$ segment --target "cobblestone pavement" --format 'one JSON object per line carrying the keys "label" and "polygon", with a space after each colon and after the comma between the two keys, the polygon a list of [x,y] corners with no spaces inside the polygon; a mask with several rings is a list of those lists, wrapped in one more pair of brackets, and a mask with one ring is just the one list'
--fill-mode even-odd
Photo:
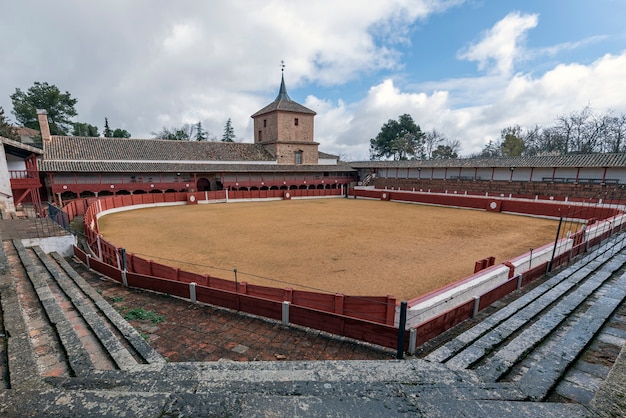
{"label": "cobblestone pavement", "polygon": [[231,360],[238,361],[323,360],[381,360],[394,358],[394,351],[332,336],[319,331],[296,328],[219,308],[196,304],[169,296],[135,289],[128,289],[87,269],[84,265],[71,261],[72,266],[123,316],[128,316],[131,312],[148,319],[134,319],[129,321],[147,340],[151,346],[170,362]]}

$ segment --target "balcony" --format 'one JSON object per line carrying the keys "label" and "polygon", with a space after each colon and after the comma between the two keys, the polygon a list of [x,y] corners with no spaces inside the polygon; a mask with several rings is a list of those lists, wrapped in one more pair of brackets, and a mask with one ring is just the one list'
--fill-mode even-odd
{"label": "balcony", "polygon": [[42,186],[40,181],[39,174],[39,170],[9,170],[11,187],[14,190],[20,190],[38,188]]}

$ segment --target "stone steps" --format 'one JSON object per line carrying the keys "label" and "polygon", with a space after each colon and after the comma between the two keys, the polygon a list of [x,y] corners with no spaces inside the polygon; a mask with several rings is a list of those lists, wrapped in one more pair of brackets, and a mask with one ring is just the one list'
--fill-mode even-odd
{"label": "stone steps", "polygon": [[[36,319],[30,322],[31,336],[41,332],[41,341],[33,340],[35,353],[46,350],[49,341],[57,341],[48,350],[58,356],[54,360],[36,357],[40,366],[41,376],[84,376],[96,370],[132,369],[143,364],[156,363],[164,363],[163,358],[149,346],[137,331],[133,328],[99,295],[58,255],[47,255],[39,247],[25,248],[17,239],[12,246],[24,271],[23,280],[18,280],[18,287],[28,288],[28,280],[32,285],[33,293],[24,299],[30,299],[31,308],[33,312],[37,311],[38,305],[42,308]],[[11,269],[19,271],[18,263],[14,263]],[[37,326],[45,329],[45,333],[39,330]],[[50,370],[45,369],[48,363]]]}
{"label": "stone steps", "polygon": [[[67,353],[67,363],[71,375],[82,375],[94,369],[94,361],[108,363],[100,351],[96,352],[96,341],[89,335],[86,325],[67,302],[57,289],[51,289],[48,283],[44,267],[34,261],[31,255],[32,250],[26,249],[19,240],[14,240],[13,244],[25,271],[34,289],[38,300],[48,321],[57,337],[60,345],[60,352]],[[85,347],[84,343],[92,346],[92,351],[88,352]],[[44,345],[36,343],[36,350]]]}
{"label": "stone steps", "polygon": [[0,416],[109,416],[114,417],[159,416],[288,416],[299,417],[322,416],[361,417],[400,416],[412,417],[416,416],[431,417],[456,416],[462,417],[481,416],[523,416],[560,417],[589,416],[589,411],[581,405],[569,404],[522,402],[518,400],[464,397],[465,387],[456,388],[444,385],[427,392],[419,392],[420,385],[333,385],[325,383],[313,387],[295,386],[287,388],[265,387],[249,387],[226,384],[209,392],[194,392],[190,390],[173,392],[145,392],[130,390],[100,390],[57,388],[43,390],[0,391]]}
{"label": "stone steps", "polygon": [[8,367],[11,380],[10,384],[12,388],[19,387],[22,383],[37,379],[41,376],[71,376],[71,371],[66,354],[63,349],[54,325],[48,319],[38,295],[23,266],[19,255],[14,245],[9,241],[3,241],[3,252],[6,256],[10,270],[5,278],[9,285],[8,291],[2,293],[3,312],[12,318],[6,318],[4,323],[7,330],[9,349]]}
{"label": "stone steps", "polygon": [[[525,294],[455,338],[428,354],[425,358],[430,361],[445,362],[475,341],[482,337],[507,320],[515,321],[516,325],[526,322],[555,300],[575,286],[589,274],[598,268],[613,256],[607,251],[592,259],[583,260],[570,266]],[[524,318],[518,315],[519,311],[526,309]]]}
{"label": "stone steps", "polygon": [[128,369],[140,364],[161,364],[166,362],[125,319],[116,311],[92,288],[85,281],[59,254],[53,253],[46,255],[40,248],[36,247],[35,251],[54,279],[69,297],[90,325],[94,332],[121,369]]}
{"label": "stone steps", "polygon": [[500,382],[504,379],[515,383],[531,400],[544,400],[617,308],[626,298],[626,253],[622,236],[611,240],[590,257],[566,269],[481,322],[435,350],[425,357],[426,361],[442,363],[455,370],[473,370],[483,382]]}
{"label": "stone steps", "polygon": [[[0,256],[0,297],[7,338],[7,362],[10,378],[0,392],[0,416],[286,416],[525,416],[566,417],[594,415],[584,405],[528,401],[544,400],[610,315],[626,296],[626,251],[622,241],[612,240],[605,250],[571,266],[433,352],[423,360],[347,361],[166,363],[145,341],[64,259],[56,254],[47,255],[39,248],[27,249],[18,241],[5,241]],[[44,357],[40,344],[30,345],[35,337],[53,345],[57,357]],[[564,357],[558,347],[568,347]],[[53,372],[60,364],[65,370]],[[28,314],[15,315],[21,309]]]}
{"label": "stone steps", "polygon": [[26,308],[22,312],[22,305],[14,278],[20,273],[11,268],[12,259],[17,257],[7,255],[2,244],[0,246],[0,302],[2,310],[3,328],[4,335],[2,341],[6,351],[2,359],[2,376],[3,388],[8,389],[19,387],[24,384],[36,385],[39,378],[39,372],[30,340],[30,334],[34,329],[28,327],[23,315],[27,315]]}

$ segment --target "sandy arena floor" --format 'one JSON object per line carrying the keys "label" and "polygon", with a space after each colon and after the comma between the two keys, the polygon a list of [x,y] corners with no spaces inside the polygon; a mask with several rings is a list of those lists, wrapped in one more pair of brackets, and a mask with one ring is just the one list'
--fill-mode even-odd
{"label": "sandy arena floor", "polygon": [[393,295],[399,299],[411,299],[472,274],[475,261],[493,255],[499,263],[553,241],[558,222],[550,220],[488,212],[368,200],[340,199],[301,200],[179,206],[134,210],[102,217],[98,224],[105,239],[142,257],[188,270],[234,280],[233,269],[238,269],[238,281],[278,287],[290,287],[353,295]]}

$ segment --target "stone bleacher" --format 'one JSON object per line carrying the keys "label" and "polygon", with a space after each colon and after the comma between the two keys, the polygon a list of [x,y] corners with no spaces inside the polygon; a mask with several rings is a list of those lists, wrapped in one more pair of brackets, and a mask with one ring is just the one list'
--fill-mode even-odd
{"label": "stone bleacher", "polygon": [[[600,383],[595,379],[589,387],[579,386],[589,396],[575,399],[571,383],[582,353],[599,338],[621,344],[626,340],[626,331],[621,339],[618,331],[607,331],[607,324],[614,323],[613,330],[626,329],[626,316],[621,313],[626,299],[626,253],[624,236],[616,236],[580,261],[564,269],[504,307],[417,359],[382,361],[223,362],[167,363],[58,253],[47,254],[38,247],[25,248],[20,240],[5,240],[0,250],[0,295],[2,319],[2,337],[6,351],[2,363],[4,380],[0,395],[0,416],[378,416],[516,416],[569,417],[619,414],[626,411],[625,388],[625,349]],[[566,402],[553,402],[555,393],[572,394]]]}

